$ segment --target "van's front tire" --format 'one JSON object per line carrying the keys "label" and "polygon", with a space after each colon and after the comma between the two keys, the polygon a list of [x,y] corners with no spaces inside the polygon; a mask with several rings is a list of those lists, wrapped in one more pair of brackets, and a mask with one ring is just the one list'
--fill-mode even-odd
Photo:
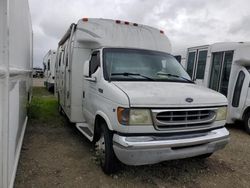
{"label": "van's front tire", "polygon": [[107,123],[102,123],[100,129],[100,138],[96,143],[96,148],[102,170],[107,174],[111,174],[117,172],[119,169],[120,163],[115,155],[113,148],[113,143],[112,138],[113,140],[113,134],[108,128],[106,124]]}
{"label": "van's front tire", "polygon": [[250,112],[248,112],[245,116],[244,121],[244,125],[246,132],[250,134]]}

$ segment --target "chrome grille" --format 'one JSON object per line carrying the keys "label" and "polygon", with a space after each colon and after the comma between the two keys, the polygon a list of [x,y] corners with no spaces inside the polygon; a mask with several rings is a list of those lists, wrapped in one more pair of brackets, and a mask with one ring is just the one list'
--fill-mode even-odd
{"label": "chrome grille", "polygon": [[152,110],[154,121],[155,126],[159,128],[175,128],[194,127],[201,126],[205,124],[209,124],[209,123],[213,122],[216,117],[216,113],[217,109],[205,108],[201,109],[179,109],[159,110]]}

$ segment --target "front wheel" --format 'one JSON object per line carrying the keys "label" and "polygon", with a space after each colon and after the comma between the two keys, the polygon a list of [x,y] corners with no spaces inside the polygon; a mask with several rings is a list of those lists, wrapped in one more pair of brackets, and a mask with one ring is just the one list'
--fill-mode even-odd
{"label": "front wheel", "polygon": [[245,116],[244,121],[244,125],[246,132],[250,134],[250,112],[248,112]]}
{"label": "front wheel", "polygon": [[112,142],[113,135],[111,131],[110,131],[105,123],[102,123],[100,129],[100,138],[96,143],[96,149],[98,157],[100,161],[101,166],[104,173],[109,174],[116,172],[119,168],[119,162],[115,155],[113,148],[113,140]]}

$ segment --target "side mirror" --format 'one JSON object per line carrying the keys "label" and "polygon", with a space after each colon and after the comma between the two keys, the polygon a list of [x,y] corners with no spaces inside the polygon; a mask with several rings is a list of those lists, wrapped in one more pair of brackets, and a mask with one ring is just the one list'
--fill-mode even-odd
{"label": "side mirror", "polygon": [[83,68],[83,76],[85,77],[89,77],[89,61],[85,61]]}

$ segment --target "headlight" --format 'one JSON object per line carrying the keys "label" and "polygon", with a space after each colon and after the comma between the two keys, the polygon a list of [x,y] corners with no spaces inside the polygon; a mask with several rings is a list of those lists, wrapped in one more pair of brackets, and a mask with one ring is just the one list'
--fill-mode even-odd
{"label": "headlight", "polygon": [[131,125],[152,125],[151,113],[150,112],[148,109],[132,109],[130,110],[129,123]]}
{"label": "headlight", "polygon": [[127,125],[152,125],[152,122],[150,110],[146,109],[131,109],[119,107],[117,109],[117,117],[120,124]]}
{"label": "headlight", "polygon": [[217,111],[216,120],[216,121],[225,120],[226,120],[227,112],[227,107],[219,107]]}

